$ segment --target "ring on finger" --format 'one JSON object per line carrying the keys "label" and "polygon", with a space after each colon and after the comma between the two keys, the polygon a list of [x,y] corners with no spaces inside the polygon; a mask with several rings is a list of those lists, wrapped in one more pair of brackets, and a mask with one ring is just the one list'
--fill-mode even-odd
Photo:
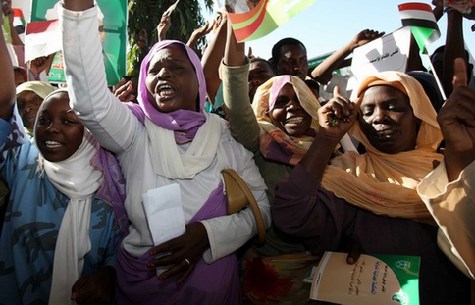
{"label": "ring on finger", "polygon": [[189,267],[191,265],[190,261],[186,258],[184,260],[187,264]]}

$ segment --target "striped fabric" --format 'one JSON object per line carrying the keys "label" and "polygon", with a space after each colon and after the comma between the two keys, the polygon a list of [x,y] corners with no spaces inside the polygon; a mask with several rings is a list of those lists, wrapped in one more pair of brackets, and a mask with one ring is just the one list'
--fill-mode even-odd
{"label": "striped fabric", "polygon": [[50,20],[48,21],[40,21],[28,23],[26,27],[25,46],[25,61],[27,62],[36,58],[40,57],[47,56],[61,50],[61,34],[58,20]]}
{"label": "striped fabric", "polygon": [[411,26],[411,31],[422,53],[427,53],[427,46],[440,37],[440,32],[435,17],[429,4],[425,3],[410,2],[399,4],[398,7],[403,27],[404,26]]}
{"label": "striped fabric", "polygon": [[[314,0],[266,0],[252,1],[236,0],[233,7],[228,8],[228,14],[238,42],[255,40],[268,34],[308,7],[316,1]],[[249,6],[247,11],[237,13],[229,12],[239,7],[241,11],[245,4]]]}
{"label": "striped fabric", "polygon": [[13,8],[14,15],[13,24],[18,34],[21,34],[25,32],[25,28],[26,24],[23,12],[20,8]]}

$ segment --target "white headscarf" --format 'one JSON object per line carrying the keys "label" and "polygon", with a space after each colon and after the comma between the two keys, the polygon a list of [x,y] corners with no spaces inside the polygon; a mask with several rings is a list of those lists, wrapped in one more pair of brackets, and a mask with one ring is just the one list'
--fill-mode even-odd
{"label": "white headscarf", "polygon": [[91,243],[89,233],[89,228],[92,198],[103,182],[103,173],[91,166],[91,161],[98,152],[100,146],[94,139],[90,132],[85,129],[81,145],[72,157],[60,162],[51,162],[44,160],[44,171],[54,186],[62,193],[69,197],[70,201],[66,209],[59,231],[55,249],[51,290],[49,304],[52,305],[77,304],[70,300],[72,287],[79,278],[82,272],[85,255],[91,250]]}
{"label": "white headscarf", "polygon": [[[40,152],[39,161],[40,170],[44,172],[57,190],[69,197],[70,201],[66,208],[58,234],[54,255],[52,281],[49,304],[54,305],[77,304],[70,300],[72,287],[79,278],[82,272],[85,255],[91,250],[91,243],[89,233],[89,228],[92,198],[101,185],[104,179],[102,172],[93,167],[91,161],[99,151],[100,146],[88,130],[84,129],[82,141],[77,151],[66,160],[58,162],[51,162],[45,159]],[[46,101],[52,94],[56,94],[58,90],[45,97]]]}

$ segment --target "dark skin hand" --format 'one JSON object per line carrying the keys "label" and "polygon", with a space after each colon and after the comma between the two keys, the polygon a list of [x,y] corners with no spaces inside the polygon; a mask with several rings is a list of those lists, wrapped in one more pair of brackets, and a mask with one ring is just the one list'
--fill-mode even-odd
{"label": "dark skin hand", "polygon": [[455,60],[454,67],[453,86],[454,90],[440,111],[437,118],[446,142],[445,161],[449,181],[456,180],[461,171],[475,159],[475,91],[467,87],[466,68],[464,60],[460,58]]}
{"label": "dark skin hand", "polygon": [[326,136],[340,140],[348,131],[356,121],[358,111],[356,105],[340,93],[339,87],[335,86],[333,98],[332,98],[323,106],[319,110],[319,120],[321,133]]}
{"label": "dark skin hand", "polygon": [[122,102],[133,102],[135,98],[134,94],[133,93],[133,86],[132,81],[129,80],[129,81],[124,78],[121,78],[121,79],[117,85],[113,87],[113,92],[116,97]]}
{"label": "dark skin hand", "polygon": [[[158,277],[163,281],[173,276],[178,276],[177,285],[181,285],[191,273],[194,269],[194,265],[202,256],[205,250],[209,248],[209,242],[206,230],[203,224],[198,222],[186,226],[184,234],[152,248],[149,252],[149,256],[159,256],[159,258],[153,258],[148,262],[147,267],[150,269],[154,269],[158,267],[172,266]],[[184,260],[186,259],[190,262],[188,263]]]}
{"label": "dark skin hand", "polygon": [[[335,86],[332,99],[326,104],[319,109],[319,115],[320,127],[319,131],[320,135],[332,139],[336,139],[336,143],[340,140],[356,122],[358,110],[357,106],[347,98],[341,94],[338,86]],[[342,243],[342,251],[348,252],[346,260],[347,264],[355,264],[358,260],[362,251],[360,244],[351,238],[346,238]],[[331,121],[327,119],[331,117]],[[328,124],[324,122],[328,120]]]}
{"label": "dark skin hand", "polygon": [[55,55],[54,53],[47,56],[36,58],[34,60],[30,61],[29,66],[30,71],[34,73],[35,75],[39,75],[43,70],[47,73],[48,73]]}
{"label": "dark skin hand", "polygon": [[360,244],[353,240],[347,239],[349,240],[346,240],[342,250],[348,253],[346,259],[347,264],[353,265],[357,262],[362,252],[362,248],[361,248]]}
{"label": "dark skin hand", "polygon": [[71,300],[75,300],[80,305],[92,304],[101,305],[110,305],[114,295],[116,279],[116,273],[114,267],[107,266],[94,273],[89,274],[82,277],[73,285],[72,289]]}

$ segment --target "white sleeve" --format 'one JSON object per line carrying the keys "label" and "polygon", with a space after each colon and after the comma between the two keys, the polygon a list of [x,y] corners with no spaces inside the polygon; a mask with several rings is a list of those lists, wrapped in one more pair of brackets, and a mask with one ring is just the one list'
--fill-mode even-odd
{"label": "white sleeve", "polygon": [[[251,209],[247,208],[239,212],[228,216],[224,216],[202,221],[207,231],[210,245],[210,249],[205,252],[203,256],[206,263],[211,263],[235,251],[253,237],[257,232],[257,227]],[[237,172],[248,185],[258,204],[267,230],[271,223],[270,207],[267,195],[265,183],[261,176],[259,171],[252,158],[251,152],[247,151],[242,145],[235,142],[232,153],[237,160]]]}
{"label": "white sleeve", "polygon": [[418,193],[439,226],[438,241],[439,246],[454,264],[470,278],[475,279],[475,173],[475,160],[463,170],[457,179],[449,183],[444,161],[432,172],[420,182],[417,188]]}
{"label": "white sleeve", "polygon": [[99,36],[98,27],[97,6],[82,12],[70,11],[61,7],[59,16],[62,28],[62,39],[65,67],[65,72],[72,106],[85,126],[92,132],[101,145],[116,153],[126,150],[131,144],[135,130],[139,123],[128,107],[123,104],[108,90],[102,51],[102,47]]}

